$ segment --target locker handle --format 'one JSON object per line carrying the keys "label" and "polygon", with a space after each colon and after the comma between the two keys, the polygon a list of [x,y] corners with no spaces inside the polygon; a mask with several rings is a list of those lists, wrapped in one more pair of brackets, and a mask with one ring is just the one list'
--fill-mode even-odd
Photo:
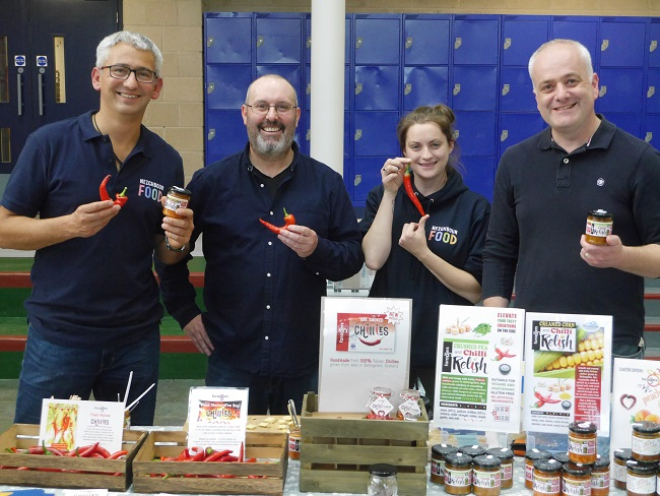
{"label": "locker handle", "polygon": [[657,49],[658,45],[658,41],[656,40],[651,40],[649,51],[652,52],[653,52]]}
{"label": "locker handle", "polygon": [[209,141],[214,139],[216,134],[216,133],[215,129],[210,129],[207,135],[207,140]]}
{"label": "locker handle", "polygon": [[354,176],[354,186],[358,186],[362,181],[362,175],[359,174]]}
{"label": "locker handle", "polygon": [[501,96],[505,96],[509,93],[510,89],[510,85],[507,83],[506,82],[503,86],[501,94],[503,95]]}
{"label": "locker handle", "polygon": [[413,38],[410,36],[406,38],[405,47],[405,49],[408,49],[412,47],[413,43]]}
{"label": "locker handle", "polygon": [[504,47],[503,45],[504,50],[506,50],[510,48],[512,44],[512,40],[510,37],[506,37],[508,38],[505,38]]}
{"label": "locker handle", "polygon": [[599,97],[603,97],[606,95],[607,91],[607,87],[606,85],[602,85],[600,86]]}
{"label": "locker handle", "polygon": [[601,50],[602,52],[606,51],[609,47],[609,41],[608,39],[604,39],[602,42],[601,46]]}
{"label": "locker handle", "polygon": [[209,36],[207,39],[207,48],[209,48],[213,46],[215,42],[215,38],[213,36]]}
{"label": "locker handle", "polygon": [[355,94],[358,95],[362,92],[363,88],[363,84],[361,83],[356,83],[355,88]]}
{"label": "locker handle", "polygon": [[653,133],[649,131],[649,132],[646,133],[645,138],[645,142],[649,143],[651,142],[653,137]]}
{"label": "locker handle", "polygon": [[43,116],[44,115],[43,110],[44,106],[43,97],[43,73],[39,71],[38,76],[38,108],[39,116]]}
{"label": "locker handle", "polygon": [[454,48],[457,49],[461,47],[462,43],[462,38],[460,37],[456,37],[454,45]]}
{"label": "locker handle", "polygon": [[412,91],[412,85],[411,83],[407,83],[405,86],[404,91],[404,95],[409,95]]}
{"label": "locker handle", "polygon": [[459,83],[455,83],[453,90],[453,95],[455,96],[459,94],[461,90],[461,84]]}
{"label": "locker handle", "polygon": [[356,129],[354,136],[354,140],[356,141],[360,139],[362,136],[362,130],[360,129]]}
{"label": "locker handle", "polygon": [[23,113],[23,106],[22,83],[22,73],[18,71],[17,76],[17,115],[22,117]]}
{"label": "locker handle", "polygon": [[655,86],[649,86],[649,88],[647,92],[647,98],[651,98],[654,96],[655,92]]}
{"label": "locker handle", "polygon": [[508,130],[502,130],[501,136],[500,137],[500,141],[503,142],[508,138]]}
{"label": "locker handle", "polygon": [[207,88],[207,94],[211,94],[214,92],[215,88],[215,83],[213,82],[209,82]]}
{"label": "locker handle", "polygon": [[310,141],[311,139],[311,129],[307,129],[306,136],[306,141]]}
{"label": "locker handle", "polygon": [[362,46],[363,40],[363,38],[361,37],[357,37],[356,39],[356,43],[355,48],[358,49]]}
{"label": "locker handle", "polygon": [[256,47],[259,48],[262,46],[263,46],[264,42],[265,42],[264,37],[263,35],[259,35],[257,38],[257,40]]}

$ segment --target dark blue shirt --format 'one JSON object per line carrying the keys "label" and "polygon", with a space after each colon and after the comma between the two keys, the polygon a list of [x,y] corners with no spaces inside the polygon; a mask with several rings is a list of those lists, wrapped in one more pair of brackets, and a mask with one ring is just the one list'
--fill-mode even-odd
{"label": "dark blue shirt", "polygon": [[100,200],[98,187],[105,175],[112,175],[107,188],[112,199],[127,186],[128,203],[97,235],[87,238],[76,238],[37,250],[31,274],[33,289],[25,304],[30,322],[36,331],[49,341],[73,347],[94,348],[137,341],[146,333],[156,330],[163,313],[152,268],[154,235],[161,234],[162,212],[160,198],[170,185],[182,185],[184,180],[182,160],[179,154],[159,137],[142,126],[139,141],[118,173],[116,168],[112,145],[108,137],[99,134],[92,126],[91,113],[44,126],[29,137],[12,173],[1,203],[3,207],[18,215],[46,219],[71,214],[78,206]]}
{"label": "dark blue shirt", "polygon": [[[361,239],[354,211],[340,175],[325,165],[299,153],[294,142],[294,158],[289,171],[272,198],[267,187],[257,177],[249,160],[249,145],[244,151],[196,172],[187,188],[192,192],[190,207],[195,211],[193,242],[203,233],[203,252],[206,260],[204,298],[207,313],[203,313],[203,321],[217,353],[230,367],[246,372],[289,377],[314,371],[318,368],[321,299],[327,292],[327,280],[342,280],[358,272],[362,265]],[[201,312],[195,302],[195,291],[189,282],[187,265],[185,261],[171,266],[157,266],[162,279],[161,287],[167,308],[183,327]],[[259,222],[260,218],[279,226],[283,225],[283,208],[294,215],[298,224],[314,230],[319,237],[317,249],[307,259],[302,259]]]}

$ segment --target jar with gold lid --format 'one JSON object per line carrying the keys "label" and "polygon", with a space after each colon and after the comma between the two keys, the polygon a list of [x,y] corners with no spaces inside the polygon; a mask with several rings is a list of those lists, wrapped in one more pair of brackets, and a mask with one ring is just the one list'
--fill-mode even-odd
{"label": "jar with gold lid", "polygon": [[613,451],[614,464],[612,468],[612,478],[614,482],[614,487],[622,490],[626,490],[627,474],[627,467],[626,465],[627,461],[631,459],[631,449],[625,448],[620,448]]}
{"label": "jar with gold lid", "polygon": [[589,465],[579,464],[569,462],[562,465],[562,478],[561,491],[563,496],[590,496],[591,492],[591,468]]}
{"label": "jar with gold lid", "polygon": [[533,492],[534,496],[560,496],[561,484],[562,464],[556,460],[552,459],[543,459],[534,461],[533,480]]}
{"label": "jar with gold lid", "polygon": [[473,458],[473,470],[472,491],[475,496],[499,496],[501,489],[501,462],[499,458],[495,456],[485,454]]}
{"label": "jar with gold lid", "polygon": [[660,461],[660,424],[648,421],[640,421],[632,424],[632,436],[631,455],[633,459],[644,462],[656,462]]}
{"label": "jar with gold lid", "polygon": [[472,489],[472,457],[460,452],[452,453],[445,456],[444,490],[448,493],[454,495],[466,495],[470,493]]}
{"label": "jar with gold lid", "polygon": [[430,478],[431,482],[442,485],[444,484],[445,459],[446,455],[458,452],[458,448],[454,446],[442,443],[432,446],[431,453],[431,463]]}
{"label": "jar with gold lid", "polygon": [[568,445],[568,452],[569,460],[575,463],[590,464],[594,463],[596,459],[597,435],[597,426],[591,422],[574,422],[569,424]]}
{"label": "jar with gold lid", "polygon": [[533,489],[533,479],[534,463],[538,460],[547,460],[552,458],[552,453],[548,451],[544,450],[540,450],[536,448],[532,448],[525,451],[525,487],[529,489]]}
{"label": "jar with gold lid", "polygon": [[656,485],[657,463],[648,463],[635,460],[628,460],[626,463],[627,472],[626,489],[628,496],[654,496],[656,491]]}
{"label": "jar with gold lid", "polygon": [[511,449],[502,447],[503,448],[498,447],[496,448],[491,448],[487,450],[487,454],[495,456],[499,458],[501,462],[501,489],[508,489],[513,487],[514,467],[514,454]]}
{"label": "jar with gold lid", "polygon": [[591,496],[605,496],[609,493],[610,487],[610,462],[609,457],[604,457],[598,454],[596,461],[592,466],[591,477]]}

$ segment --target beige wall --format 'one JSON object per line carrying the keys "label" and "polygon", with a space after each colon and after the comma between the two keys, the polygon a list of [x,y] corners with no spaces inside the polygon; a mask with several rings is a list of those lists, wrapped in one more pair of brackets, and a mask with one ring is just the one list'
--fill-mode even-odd
{"label": "beige wall", "polygon": [[[204,133],[203,126],[203,104],[204,98],[202,41],[202,11],[306,12],[310,10],[312,0],[123,0],[125,29],[141,32],[152,38],[163,51],[165,60],[163,71],[165,82],[162,96],[150,105],[144,123],[164,138],[180,152],[184,160],[187,182],[195,171],[203,166]],[[418,13],[461,13],[549,15],[584,15],[615,16],[622,15],[622,2],[618,0],[346,0],[347,13],[391,12]],[[660,0],[625,0],[625,7],[627,16],[660,16]]]}

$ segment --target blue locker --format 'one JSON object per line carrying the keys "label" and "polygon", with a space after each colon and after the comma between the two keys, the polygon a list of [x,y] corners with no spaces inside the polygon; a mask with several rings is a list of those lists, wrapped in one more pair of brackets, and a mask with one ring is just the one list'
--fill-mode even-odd
{"label": "blue locker", "polygon": [[248,141],[246,129],[242,117],[240,109],[236,110],[208,110],[206,113],[206,153],[207,157],[212,156],[215,158],[237,153],[245,147]]}
{"label": "blue locker", "polygon": [[645,62],[646,44],[646,21],[633,18],[604,18],[601,24],[600,61],[600,67],[643,67]]}
{"label": "blue locker", "polygon": [[420,15],[407,15],[404,19],[404,64],[408,66],[413,65],[448,65],[449,59],[450,20],[448,16]]}
{"label": "blue locker", "polygon": [[239,109],[245,101],[247,89],[252,81],[252,66],[249,64],[206,64],[206,109]]}
{"label": "blue locker", "polygon": [[464,181],[470,190],[474,191],[484,196],[490,201],[492,201],[494,185],[494,180],[497,163],[496,157],[492,156],[465,156],[461,155],[461,162],[464,168],[463,175]]}
{"label": "blue locker", "polygon": [[401,15],[357,14],[354,23],[355,37],[353,42],[354,50],[354,63],[360,65],[370,65],[399,64],[400,56],[401,22]]}
{"label": "blue locker", "polygon": [[[311,19],[309,14],[306,14],[304,23],[305,27],[305,36],[304,40],[305,44],[305,62],[310,65],[311,62],[311,42],[312,38],[311,31]],[[345,22],[345,63],[350,63],[351,41],[351,18],[347,15]]]}
{"label": "blue locker", "polygon": [[502,67],[500,98],[499,102],[500,108],[500,112],[533,112],[537,109],[535,96],[533,92],[533,85],[527,69],[527,67]]}
{"label": "blue locker", "polygon": [[549,34],[550,18],[545,17],[525,16],[504,16],[502,23],[502,65],[507,66],[527,66],[530,57],[535,50],[549,39]]}
{"label": "blue locker", "polygon": [[386,160],[396,155],[387,156],[382,155],[380,156],[358,156],[354,157],[354,166],[355,172],[353,176],[353,200],[360,202],[364,202],[367,198],[369,192],[376,186],[382,183],[381,169]]}
{"label": "blue locker", "polygon": [[642,133],[642,114],[620,113],[603,113],[604,117],[615,125],[636,137],[643,139],[645,137]]}
{"label": "blue locker", "polygon": [[601,68],[599,72],[599,97],[596,102],[596,108],[598,112],[622,112],[626,113],[635,112],[641,113],[643,107],[645,87],[644,86],[644,72],[642,68],[636,69],[632,68],[622,69]]}
{"label": "blue locker", "polygon": [[355,88],[354,107],[356,111],[363,110],[399,110],[399,66],[355,66]]}
{"label": "blue locker", "polygon": [[453,53],[453,64],[476,64],[493,65],[498,64],[499,58],[499,16],[481,16],[477,15],[461,16],[456,15],[454,22]]}
{"label": "blue locker", "polygon": [[541,131],[547,126],[538,112],[536,113],[504,113],[499,115],[499,157],[508,148],[528,138]]}
{"label": "blue locker", "polygon": [[404,86],[403,107],[406,112],[413,110],[419,106],[426,105],[435,105],[439,103],[449,105],[448,86],[449,70],[447,66],[416,67],[404,67]]}
{"label": "blue locker", "polygon": [[252,17],[250,13],[234,13],[229,15],[217,14],[207,14],[205,21],[205,44],[206,64],[217,63],[241,63],[250,64],[252,57]]}
{"label": "blue locker", "polygon": [[[306,109],[311,109],[311,66],[306,64],[305,69],[305,95]],[[349,106],[350,96],[349,91],[350,91],[349,87],[350,77],[349,79],[350,70],[350,66],[346,65],[344,71],[344,110],[349,110]]]}
{"label": "blue locker", "polygon": [[599,18],[587,17],[560,16],[553,18],[551,39],[570,39],[578,41],[586,47],[590,52],[594,68],[596,68],[598,63],[600,52],[598,41],[598,30]]}
{"label": "blue locker", "polygon": [[487,156],[496,155],[496,150],[497,114],[493,112],[455,112],[456,120],[454,127],[456,138],[461,148],[461,156]]}
{"label": "blue locker", "polygon": [[656,150],[660,150],[660,115],[656,114],[647,114],[645,121],[644,135],[643,139],[648,143],[652,145]]}
{"label": "blue locker", "polygon": [[303,36],[302,25],[303,19],[301,14],[289,14],[285,17],[275,14],[256,14],[256,64],[266,64],[283,63],[290,64],[302,62],[302,50]]}
{"label": "blue locker", "polygon": [[292,84],[297,93],[298,99],[298,104],[302,110],[305,110],[304,105],[306,104],[305,95],[305,91],[302,83],[303,79],[303,65],[283,65],[260,65],[256,67],[257,74],[257,78],[269,74],[276,74],[281,76]]}
{"label": "blue locker", "polygon": [[354,122],[353,139],[353,144],[354,156],[387,156],[391,157],[396,156],[400,153],[396,136],[396,129],[399,119],[399,112],[394,112],[356,111],[353,115]]}
{"label": "blue locker", "polygon": [[648,83],[646,87],[645,97],[645,104],[646,112],[653,113],[660,113],[660,69],[648,69]]}
{"label": "blue locker", "polygon": [[452,108],[455,110],[467,110],[496,111],[498,98],[498,66],[475,66],[454,66],[452,89]]}
{"label": "blue locker", "polygon": [[650,32],[649,49],[649,67],[660,67],[660,22],[651,22],[649,28]]}

